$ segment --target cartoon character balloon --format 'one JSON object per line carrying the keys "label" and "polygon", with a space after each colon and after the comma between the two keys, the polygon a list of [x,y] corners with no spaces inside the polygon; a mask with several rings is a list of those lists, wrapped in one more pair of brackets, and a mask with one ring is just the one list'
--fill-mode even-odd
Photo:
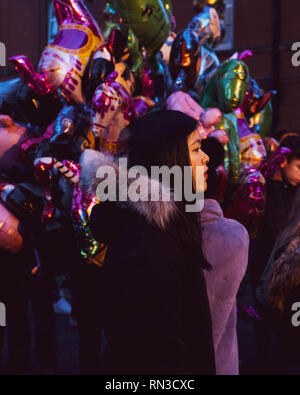
{"label": "cartoon character balloon", "polygon": [[233,111],[241,106],[244,100],[248,87],[249,77],[249,73],[247,65],[242,60],[231,59],[224,62],[210,80],[206,91],[201,100],[201,106],[208,107],[215,106],[218,102],[218,106],[222,112],[227,113],[233,112]]}
{"label": "cartoon character balloon", "polygon": [[121,74],[115,71],[106,79],[106,81],[97,88],[94,95],[92,105],[92,130],[98,142],[96,149],[103,151],[108,151],[114,154],[120,154],[126,152],[129,136],[125,127],[137,117],[142,115],[155,103],[143,97],[132,98],[131,94],[131,90],[129,81],[125,84]]}
{"label": "cartoon character balloon", "polygon": [[81,80],[86,66],[92,53],[98,49],[100,45],[104,43],[104,38],[96,22],[84,4],[83,0],[53,0],[53,5],[57,21],[60,27],[59,32],[53,42],[46,47],[42,54],[39,64],[37,73],[27,57],[21,56],[16,56],[10,59],[24,79],[35,91],[35,93],[46,94],[50,92],[56,96],[59,90],[68,101],[71,99],[78,102],[84,102],[81,90]]}
{"label": "cartoon character balloon", "polygon": [[259,134],[255,133],[250,129],[247,121],[244,114],[240,108],[235,112],[237,117],[240,141],[240,151],[241,163],[245,164],[249,167],[258,169],[261,164],[267,155],[265,147],[262,139]]}

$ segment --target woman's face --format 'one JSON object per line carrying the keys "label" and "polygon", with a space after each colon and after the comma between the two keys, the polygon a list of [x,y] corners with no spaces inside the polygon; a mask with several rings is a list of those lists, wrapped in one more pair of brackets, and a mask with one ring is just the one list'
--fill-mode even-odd
{"label": "woman's face", "polygon": [[200,134],[198,129],[197,129],[189,135],[187,140],[188,144],[189,153],[190,161],[192,168],[194,185],[196,192],[202,192],[206,191],[207,187],[207,169],[208,171],[207,163],[209,162],[209,158],[207,154],[202,151],[201,147],[201,143]]}

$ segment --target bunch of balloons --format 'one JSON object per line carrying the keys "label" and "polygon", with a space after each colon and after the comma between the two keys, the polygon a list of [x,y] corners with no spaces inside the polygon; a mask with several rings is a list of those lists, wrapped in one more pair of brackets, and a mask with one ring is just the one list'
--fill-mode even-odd
{"label": "bunch of balloons", "polygon": [[[20,250],[26,237],[42,228],[48,232],[75,232],[82,259],[87,262],[102,265],[106,248],[94,239],[89,227],[89,212],[97,202],[86,195],[79,187],[80,168],[79,159],[86,147],[119,156],[126,155],[130,136],[127,126],[148,111],[155,111],[163,107],[183,111],[198,119],[203,139],[216,138],[224,148],[225,162],[216,170],[222,179],[222,193],[216,192],[220,201],[225,201],[230,193],[227,214],[245,223],[251,233],[255,231],[257,221],[263,211],[264,199],[264,179],[259,169],[267,154],[262,139],[268,135],[272,119],[271,99],[274,92],[263,92],[252,77],[244,60],[253,54],[249,50],[235,55],[221,63],[215,50],[225,33],[224,14],[225,0],[194,0],[193,5],[197,14],[183,31],[177,34],[171,0],[107,0],[104,8],[105,24],[101,29],[82,0],[51,0],[59,28],[57,36],[43,51],[36,71],[26,55],[17,55],[10,59],[21,77],[0,84],[0,173],[0,225],[0,247],[16,252]],[[249,223],[249,212],[253,221]]]}

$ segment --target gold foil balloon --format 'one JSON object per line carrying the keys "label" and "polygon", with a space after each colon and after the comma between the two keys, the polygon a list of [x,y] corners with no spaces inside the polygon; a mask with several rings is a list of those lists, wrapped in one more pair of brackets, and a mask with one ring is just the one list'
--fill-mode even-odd
{"label": "gold foil balloon", "polygon": [[237,118],[239,135],[240,137],[240,151],[241,163],[250,167],[254,168],[258,168],[267,155],[266,150],[261,137],[259,134],[253,132],[249,127],[248,123],[244,114],[242,110],[238,108],[235,112]]}

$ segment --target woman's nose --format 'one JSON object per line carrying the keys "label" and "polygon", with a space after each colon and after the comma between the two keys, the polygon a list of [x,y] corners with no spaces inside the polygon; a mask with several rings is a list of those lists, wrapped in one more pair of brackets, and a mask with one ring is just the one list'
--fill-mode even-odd
{"label": "woman's nose", "polygon": [[203,163],[203,164],[207,164],[208,163],[210,159],[208,155],[205,153],[204,152]]}

